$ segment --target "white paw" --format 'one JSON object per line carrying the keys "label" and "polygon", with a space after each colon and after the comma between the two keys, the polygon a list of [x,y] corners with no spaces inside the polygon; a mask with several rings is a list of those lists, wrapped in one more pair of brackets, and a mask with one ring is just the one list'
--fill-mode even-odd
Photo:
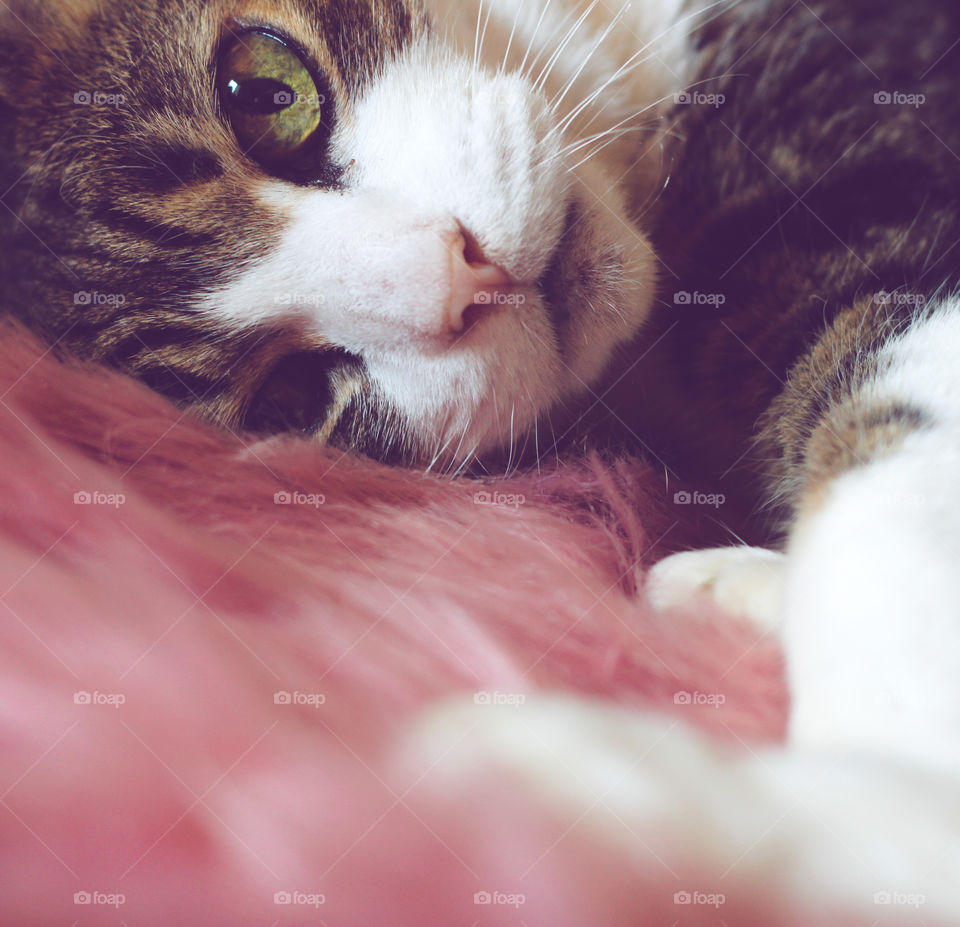
{"label": "white paw", "polygon": [[658,610],[681,609],[690,610],[707,598],[728,614],[748,620],[764,631],[779,629],[785,558],[783,554],[765,549],[746,547],[731,547],[675,554],[661,561],[650,571],[646,587],[649,600]]}

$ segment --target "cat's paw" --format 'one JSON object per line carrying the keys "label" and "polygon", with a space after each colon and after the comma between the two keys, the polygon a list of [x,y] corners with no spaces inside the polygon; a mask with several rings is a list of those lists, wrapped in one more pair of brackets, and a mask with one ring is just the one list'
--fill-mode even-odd
{"label": "cat's paw", "polygon": [[692,610],[706,598],[731,615],[749,620],[762,631],[778,630],[780,625],[781,603],[785,558],[783,554],[765,549],[748,547],[731,547],[679,553],[662,560],[649,572],[646,585],[648,600],[659,610],[679,609]]}

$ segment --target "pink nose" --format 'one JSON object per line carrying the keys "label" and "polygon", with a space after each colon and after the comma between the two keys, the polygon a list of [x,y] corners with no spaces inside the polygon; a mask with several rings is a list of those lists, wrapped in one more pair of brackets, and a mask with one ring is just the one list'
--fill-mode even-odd
{"label": "pink nose", "polygon": [[498,303],[497,295],[513,284],[507,273],[498,266],[487,261],[478,248],[463,232],[452,238],[450,249],[450,278],[446,309],[447,323],[451,331],[460,332],[464,329],[467,309],[472,306],[492,306]]}

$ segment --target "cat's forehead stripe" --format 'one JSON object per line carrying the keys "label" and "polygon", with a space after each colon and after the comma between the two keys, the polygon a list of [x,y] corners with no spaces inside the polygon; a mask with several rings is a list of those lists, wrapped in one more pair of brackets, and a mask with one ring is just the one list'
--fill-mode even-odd
{"label": "cat's forehead stripe", "polygon": [[316,14],[320,27],[321,38],[345,85],[354,91],[367,79],[376,73],[386,60],[400,52],[412,36],[415,19],[413,3],[408,4],[401,0],[379,0],[372,4],[363,0],[328,0],[318,5]]}

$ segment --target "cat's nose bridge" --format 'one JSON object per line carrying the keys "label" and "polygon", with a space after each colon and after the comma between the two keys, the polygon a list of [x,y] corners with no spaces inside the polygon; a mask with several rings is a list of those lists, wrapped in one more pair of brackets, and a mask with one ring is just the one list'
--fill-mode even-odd
{"label": "cat's nose bridge", "polygon": [[538,280],[551,258],[550,238],[562,222],[566,209],[567,179],[560,140],[546,102],[528,83],[515,75],[490,75],[476,72],[468,63],[441,59],[427,64],[401,60],[394,63],[360,101],[346,154],[355,161],[356,175],[364,187],[374,187],[410,201],[423,213],[454,217],[484,241],[490,259],[519,281]]}

